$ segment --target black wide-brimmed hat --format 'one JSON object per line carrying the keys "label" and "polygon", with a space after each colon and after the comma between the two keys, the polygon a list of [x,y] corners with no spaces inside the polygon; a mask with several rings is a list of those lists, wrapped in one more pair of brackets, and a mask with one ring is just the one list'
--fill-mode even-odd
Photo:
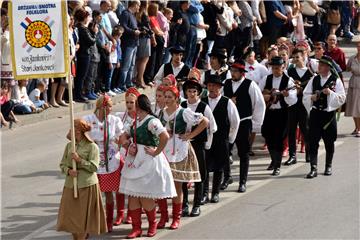
{"label": "black wide-brimmed hat", "polygon": [[188,79],[184,82],[182,87],[184,92],[185,93],[187,89],[189,89],[194,88],[198,90],[198,91],[200,95],[202,91],[202,87],[200,83],[197,79],[193,78],[189,79]]}
{"label": "black wide-brimmed hat", "polygon": [[218,48],[213,48],[211,54],[210,52],[209,57],[216,57],[220,59],[225,59],[227,58],[227,54],[226,49]]}
{"label": "black wide-brimmed hat", "polygon": [[169,51],[171,54],[178,53],[184,53],[185,51],[185,50],[182,46],[178,45],[174,46],[169,49]]}
{"label": "black wide-brimmed hat", "polygon": [[271,65],[283,65],[285,63],[282,57],[276,56],[272,58],[268,64]]}
{"label": "black wide-brimmed hat", "polygon": [[245,70],[245,64],[244,60],[240,59],[236,59],[238,60],[234,60],[236,61],[230,65],[231,68],[235,68],[239,70],[241,72],[247,72],[247,70]]}
{"label": "black wide-brimmed hat", "polygon": [[333,59],[331,57],[324,55],[319,59],[319,63],[322,63],[327,65],[331,67],[335,67],[333,65]]}
{"label": "black wide-brimmed hat", "polygon": [[204,84],[213,83],[218,84],[222,86],[224,85],[222,80],[220,76],[216,74],[212,74],[206,79],[205,80]]}

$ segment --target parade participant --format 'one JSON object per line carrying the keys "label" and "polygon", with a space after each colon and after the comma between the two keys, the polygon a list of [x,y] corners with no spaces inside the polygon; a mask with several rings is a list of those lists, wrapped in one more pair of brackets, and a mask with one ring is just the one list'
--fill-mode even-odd
{"label": "parade participant", "polygon": [[[310,58],[309,56],[311,52],[311,49],[309,45],[306,41],[300,41],[296,43],[295,48],[302,50],[303,50],[304,56],[304,63],[306,67],[311,71],[309,72],[316,73],[318,70],[318,59],[314,58]],[[317,52],[315,48],[314,47],[315,51],[314,51],[316,55],[316,51]]]}
{"label": "parade participant", "polygon": [[271,158],[271,162],[267,170],[273,170],[272,175],[277,177],[280,173],[280,170],[282,158],[282,154],[284,145],[284,140],[286,136],[287,116],[287,107],[294,105],[297,101],[297,93],[292,78],[289,78],[284,72],[285,68],[284,64],[285,64],[284,60],[280,57],[273,57],[269,63],[272,69],[272,74],[269,75],[261,81],[259,86],[263,93],[265,102],[267,103],[267,107],[264,120],[261,131],[267,145]]}
{"label": "parade participant", "polygon": [[[120,179],[120,173],[123,163],[120,154],[118,144],[119,137],[123,132],[123,124],[120,118],[110,114],[112,110],[112,102],[110,96],[105,94],[98,98],[96,102],[96,108],[94,113],[86,116],[83,118],[92,126],[90,136],[99,147],[100,151],[100,164],[97,173],[99,180],[100,190],[105,193],[106,203],[106,214],[108,230],[110,232],[112,231],[114,203],[113,192],[118,192]],[[118,209],[121,205],[123,209],[123,204],[119,204]]]}
{"label": "parade participant", "polygon": [[266,76],[268,75],[268,69],[263,65],[259,63],[256,59],[255,51],[250,47],[249,47],[244,54],[243,58],[245,61],[245,68],[246,72],[245,73],[245,77],[250,80],[255,81],[255,83],[259,84],[260,80],[261,80]]}
{"label": "parade participant", "polygon": [[[75,119],[74,122],[75,133],[76,151],[72,152],[71,141],[67,144],[59,167],[66,177],[58,214],[57,231],[64,231],[72,233],[73,239],[78,240],[84,240],[88,234],[98,235],[107,232],[107,229],[104,210],[96,172],[99,166],[99,148],[89,136],[89,132],[92,126],[84,120],[79,119]],[[73,177],[77,177],[78,198],[74,198],[73,181]],[[72,161],[76,161],[77,170],[72,170]],[[67,138],[70,140],[71,136],[69,131]]]}
{"label": "parade participant", "polygon": [[154,81],[156,85],[160,85],[161,84],[164,77],[170,75],[168,74],[172,74],[174,75],[176,79],[181,79],[185,78],[188,74],[190,70],[190,68],[182,62],[183,56],[185,52],[184,48],[180,46],[175,46],[169,49],[170,52],[172,57],[170,62],[162,65],[159,69],[157,73],[154,78]]}
{"label": "parade participant", "polygon": [[[246,72],[245,73],[245,77],[250,80],[254,81],[258,84],[264,77],[268,75],[268,70],[265,66],[261,64],[256,60],[256,56],[254,51],[250,46],[245,52],[243,57],[245,60],[245,68]],[[256,134],[256,133],[260,133],[261,129],[260,125],[258,129],[256,126],[253,126],[250,141],[250,149],[249,154],[250,156],[254,156],[255,154],[252,149],[252,146],[255,140]]]}
{"label": "parade participant", "polygon": [[167,76],[163,78],[161,85],[166,86],[176,86],[176,79],[174,74],[171,74],[167,75]]}
{"label": "parade participant", "polygon": [[[125,98],[126,110],[127,111],[114,114],[119,117],[123,123],[124,127],[124,129],[128,128],[133,125],[133,123],[136,117],[136,104],[137,98],[140,94],[136,88],[132,87],[128,88],[125,94]],[[124,207],[125,203],[124,194],[116,193],[117,211],[117,215],[116,219],[114,223],[115,226],[120,225],[124,217]],[[125,158],[126,150],[125,148],[121,147],[120,150],[121,157],[121,161]],[[131,224],[131,218],[128,211],[127,216],[124,223]]]}
{"label": "parade participant", "polygon": [[285,69],[284,71],[286,74],[287,68],[288,70],[290,60],[289,59],[289,47],[287,45],[283,44],[281,44],[278,48],[279,55],[284,61],[284,65]]}
{"label": "parade participant", "polygon": [[153,111],[156,116],[159,116],[160,111],[165,108],[165,94],[166,86],[162,85],[159,85],[156,90],[155,102],[154,109]]}
{"label": "parade participant", "polygon": [[[202,87],[200,83],[200,73],[196,76],[193,74],[189,75],[189,80],[185,81],[183,85],[183,90],[187,100],[181,103],[182,108],[190,108],[194,112],[200,113],[204,115],[209,121],[208,129],[204,129],[201,133],[191,140],[191,144],[194,149],[198,163],[201,177],[201,182],[196,182],[195,185],[193,207],[190,216],[194,217],[199,216],[201,212],[200,207],[201,200],[203,195],[203,185],[206,179],[207,172],[205,158],[205,153],[206,143],[210,140],[211,142],[212,135],[217,129],[216,123],[214,117],[210,108],[206,103],[202,102],[200,98],[202,91]],[[182,216],[189,216],[188,190],[188,184],[183,182],[183,212]]]}
{"label": "parade participant", "polygon": [[210,76],[211,75],[216,75],[214,74],[221,76],[222,81],[224,81],[229,78],[231,78],[231,74],[228,70],[228,66],[226,64],[227,54],[226,49],[217,48],[213,48],[211,53],[209,54],[210,60],[210,66],[211,68],[203,73],[201,77],[201,83],[205,83]]}
{"label": "parade participant", "polygon": [[[240,160],[240,175],[238,192],[245,192],[249,166],[250,137],[253,126],[258,130],[261,126],[264,118],[265,110],[265,103],[261,91],[255,82],[246,78],[245,62],[242,60],[236,60],[231,66],[230,70],[232,75],[232,79],[227,79],[224,84],[224,95],[234,102],[238,111],[240,119],[240,123],[235,142]],[[224,170],[224,181],[231,176],[230,166],[228,164]]]}
{"label": "parade participant", "polygon": [[[208,126],[208,119],[200,113],[196,113],[187,108],[185,109],[179,106],[179,102],[180,94],[178,90],[175,86],[169,86],[165,92],[165,97],[166,107],[160,113],[159,118],[171,136],[164,150],[167,160],[169,161],[175,183],[177,193],[177,197],[173,198],[172,212],[173,220],[170,229],[177,229],[180,223],[180,219],[182,212],[182,201],[183,197],[182,190],[182,186],[183,182],[200,182],[201,178],[196,157],[193,149],[190,143],[190,139],[194,139],[199,134]],[[165,203],[159,203],[160,209],[162,215],[161,219],[165,219],[167,212],[165,212]],[[194,129],[191,128],[196,125],[198,126]],[[165,226],[160,225],[159,229]],[[160,223],[165,223],[160,221]]]}
{"label": "parade participant", "polygon": [[208,97],[201,99],[208,104],[213,113],[218,129],[213,135],[212,141],[210,149],[206,151],[205,155],[207,167],[207,176],[204,185],[204,193],[202,201],[202,205],[210,201],[208,195],[209,191],[209,172],[213,172],[212,195],[210,202],[215,203],[219,202],[219,193],[223,172],[224,166],[229,163],[229,144],[234,143],[238,130],[240,120],[238,112],[234,103],[226,97],[221,95],[221,91],[223,84],[221,77],[217,75],[210,75],[210,77],[206,79],[205,83],[209,92]]}
{"label": "parade participant", "polygon": [[289,155],[289,159],[283,165],[291,165],[297,163],[296,152],[296,138],[297,128],[298,124],[304,139],[306,154],[305,159],[309,162],[308,153],[308,115],[306,110],[302,102],[303,89],[305,88],[308,82],[314,75],[305,65],[304,58],[304,51],[301,49],[295,49],[292,56],[293,61],[292,61],[294,65],[288,69],[288,75],[294,80],[297,87],[297,103],[292,106],[288,108],[288,137]]}
{"label": "parade participant", "polygon": [[268,70],[270,74],[271,72],[271,66],[269,64],[270,61],[273,57],[278,56],[279,56],[278,46],[276,45],[272,45],[267,49],[266,58],[261,61],[260,64],[264,65]]}
{"label": "parade participant", "polygon": [[309,81],[309,82],[304,90],[303,103],[306,109],[309,113],[309,154],[311,167],[311,171],[307,174],[306,178],[312,178],[317,177],[317,172],[318,154],[319,142],[322,138],[325,146],[326,154],[325,170],[324,175],[328,176],[332,174],[332,161],[335,148],[334,142],[337,140],[336,110],[344,104],[346,99],[344,87],[340,79],[333,72],[334,70],[331,58],[327,56],[323,56],[319,62],[319,74]]}
{"label": "parade participant", "polygon": [[129,195],[129,210],[132,220],[132,231],[126,238],[134,238],[142,236],[141,223],[141,218],[142,208],[144,209],[149,222],[149,226],[147,236],[150,237],[155,236],[157,227],[156,220],[156,216],[155,199],[171,198],[176,196],[176,192],[170,168],[165,156],[162,152],[169,138],[169,136],[162,124],[153,114],[151,110],[151,104],[146,95],[141,95],[137,98],[136,109],[136,113],[137,117],[133,125],[126,129],[126,138],[132,137],[123,144],[127,146],[127,154],[125,160],[125,164],[122,172],[119,191],[124,194]]}

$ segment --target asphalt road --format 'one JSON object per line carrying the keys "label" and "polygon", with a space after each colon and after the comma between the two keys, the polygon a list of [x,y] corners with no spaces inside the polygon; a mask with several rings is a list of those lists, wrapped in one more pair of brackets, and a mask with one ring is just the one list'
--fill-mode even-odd
{"label": "asphalt road", "polygon": [[[264,170],[270,161],[268,155],[260,149],[262,138],[258,136],[255,148],[256,156],[252,158],[247,192],[243,194],[235,193],[238,186],[235,182],[226,191],[221,193],[219,204],[208,204],[202,208],[202,215],[197,218],[183,218],[180,229],[176,231],[160,230],[155,239],[360,239],[359,227],[359,155],[360,139],[348,135],[353,129],[352,119],[341,117],[339,124],[339,134],[334,161],[334,175],[330,177],[321,176],[312,180],[303,179],[310,167],[303,161],[303,154],[299,154],[300,162],[290,167],[283,167],[281,177],[271,177],[269,172]],[[66,142],[65,136],[70,122],[67,118],[59,118],[13,129],[15,130],[1,132],[1,239],[70,239],[67,233],[59,233],[54,230],[64,179],[61,175],[58,167]],[[130,225],[122,225],[114,229],[113,233],[101,236],[95,239],[121,239],[128,233]],[[321,154],[319,168],[322,173],[324,164],[323,146],[321,146]],[[238,179],[238,160],[232,166],[235,179]],[[347,53],[353,52],[355,48],[346,48]],[[143,228],[148,226],[144,217]],[[118,104],[113,110],[120,110]]]}

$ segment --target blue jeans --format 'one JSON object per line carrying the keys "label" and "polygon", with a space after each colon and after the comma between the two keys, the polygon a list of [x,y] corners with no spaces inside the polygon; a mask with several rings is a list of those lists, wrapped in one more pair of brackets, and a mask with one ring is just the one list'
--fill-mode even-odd
{"label": "blue jeans", "polygon": [[197,35],[196,28],[193,26],[191,26],[187,38],[186,46],[186,50],[185,55],[186,55],[185,59],[185,63],[189,68],[193,67],[193,60],[195,56],[196,51]]}
{"label": "blue jeans", "polygon": [[210,64],[210,59],[209,55],[211,52],[213,48],[215,41],[216,40],[207,40],[207,44],[208,46],[206,56],[206,63],[209,64]]}
{"label": "blue jeans", "polygon": [[38,101],[33,101],[34,104],[36,108],[40,108],[43,107],[44,103],[45,105],[45,101],[43,100],[36,100]]}
{"label": "blue jeans", "polygon": [[21,114],[27,114],[32,113],[32,108],[31,110],[30,106],[22,104],[17,104],[14,108],[14,113]]}
{"label": "blue jeans", "polygon": [[132,86],[132,80],[134,69],[135,64],[137,47],[126,47],[123,51],[123,55],[120,72],[120,88],[123,89],[128,86]]}

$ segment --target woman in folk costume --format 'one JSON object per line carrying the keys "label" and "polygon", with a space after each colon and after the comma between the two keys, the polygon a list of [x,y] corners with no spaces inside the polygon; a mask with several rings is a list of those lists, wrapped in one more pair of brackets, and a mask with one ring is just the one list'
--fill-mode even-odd
{"label": "woman in folk costume", "polygon": [[[170,229],[178,229],[180,222],[180,217],[182,213],[182,186],[183,182],[198,182],[202,180],[199,171],[196,156],[193,149],[190,144],[190,140],[192,139],[202,132],[208,126],[208,119],[200,113],[196,113],[187,108],[185,109],[179,106],[179,102],[180,94],[178,90],[175,86],[169,86],[165,92],[165,98],[166,106],[163,111],[160,112],[159,117],[160,120],[170,135],[170,138],[164,150],[167,160],[169,161],[175,183],[177,193],[177,197],[173,199],[173,214],[172,212],[173,220]],[[168,219],[167,206],[166,198],[158,201],[161,213],[161,218],[157,228],[163,228]],[[195,129],[191,130],[194,125],[198,125]]]}
{"label": "woman in folk costume", "polygon": [[141,224],[141,219],[142,207],[145,211],[149,222],[149,226],[147,236],[150,237],[155,236],[157,227],[156,220],[156,216],[155,199],[171,198],[176,196],[176,192],[169,164],[165,156],[162,152],[169,138],[169,136],[166,130],[158,119],[154,117],[151,108],[151,104],[146,95],[140,95],[137,100],[136,109],[136,119],[133,125],[126,129],[126,133],[123,135],[122,142],[127,149],[124,167],[122,172],[119,191],[129,196],[129,213],[132,219],[132,231],[126,238],[135,238],[142,235]]}
{"label": "woman in folk costume", "polygon": [[164,110],[165,104],[165,94],[166,86],[162,85],[159,85],[156,90],[155,103],[153,112],[157,117],[163,108]]}
{"label": "woman in folk costume", "polygon": [[[93,139],[100,149],[100,165],[97,172],[99,180],[100,190],[105,193],[106,203],[106,211],[108,231],[111,232],[113,224],[113,215],[114,205],[113,192],[118,192],[121,169],[123,165],[119,149],[119,138],[123,131],[123,124],[120,118],[110,114],[112,110],[112,102],[110,96],[104,94],[96,102],[96,108],[94,113],[84,117],[84,120],[92,126],[90,133],[91,138]],[[124,197],[117,194],[117,208],[120,208],[118,212],[120,219],[121,217],[120,210],[122,207],[122,215],[123,217],[124,202]]]}
{"label": "woman in folk costume", "polygon": [[[99,148],[93,141],[88,134],[92,126],[85,121],[77,118],[74,122],[75,132],[76,150],[73,154],[70,141],[66,146],[62,160],[60,164],[61,171],[66,175],[64,187],[58,215],[57,231],[64,231],[72,233],[73,239],[85,239],[87,234],[91,234],[98,235],[107,232],[107,227],[105,221],[105,215],[102,202],[101,195],[96,174],[99,166]],[[74,198],[73,183],[73,177],[77,177],[78,198]],[[72,170],[72,160],[76,160],[77,170]],[[70,140],[70,131],[68,137]]]}
{"label": "woman in folk costume", "polygon": [[[125,94],[126,111],[124,112],[119,112],[115,113],[115,116],[118,116],[121,120],[124,126],[124,130],[131,127],[135,119],[136,115],[136,104],[137,98],[140,94],[136,88],[132,87],[128,88]],[[124,217],[124,207],[125,203],[124,194],[116,193],[116,198],[117,204],[121,207],[117,207],[117,217],[114,223],[115,226],[120,225]],[[125,158],[126,150],[124,147],[120,147],[120,153],[123,160]],[[131,224],[131,218],[128,212],[126,219],[125,218],[125,223],[130,224]]]}

